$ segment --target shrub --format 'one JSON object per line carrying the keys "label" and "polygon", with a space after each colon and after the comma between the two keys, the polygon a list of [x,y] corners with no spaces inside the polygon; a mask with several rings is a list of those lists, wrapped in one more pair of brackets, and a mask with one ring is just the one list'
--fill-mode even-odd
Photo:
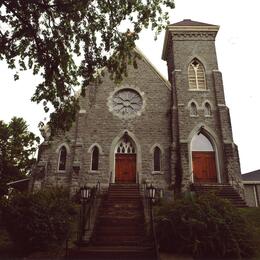
{"label": "shrub", "polygon": [[36,193],[17,193],[10,198],[2,201],[1,204],[2,218],[5,226],[12,240],[16,246],[24,251],[31,251],[39,249],[45,249],[62,244],[69,234],[71,222],[75,213],[72,203],[70,201],[68,194],[65,190],[58,188],[53,188],[40,191]]}
{"label": "shrub", "polygon": [[238,210],[234,207],[226,200],[217,197],[213,194],[207,194],[196,197],[192,196],[180,199],[171,204],[164,204],[158,207],[156,213],[156,229],[159,245],[161,250],[170,252],[191,254],[196,257],[221,257],[234,258],[249,257],[254,255],[256,244],[253,237],[251,227],[244,217],[240,215]]}

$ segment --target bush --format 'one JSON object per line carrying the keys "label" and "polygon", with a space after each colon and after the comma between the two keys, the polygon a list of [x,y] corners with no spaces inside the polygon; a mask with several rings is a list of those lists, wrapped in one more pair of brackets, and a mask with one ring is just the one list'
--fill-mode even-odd
{"label": "bush", "polygon": [[256,244],[251,227],[244,217],[240,215],[238,210],[227,201],[212,194],[207,194],[196,197],[192,196],[180,199],[171,204],[164,204],[158,207],[156,211],[156,229],[159,246],[162,251],[191,254],[196,257],[202,257],[237,258],[253,256],[256,248]]}
{"label": "bush", "polygon": [[2,216],[3,222],[12,241],[14,242],[15,246],[25,251],[32,251],[40,249],[46,249],[55,246],[61,245],[67,237],[69,233],[72,220],[75,213],[72,203],[70,201],[68,194],[65,190],[58,188],[53,188],[51,189],[43,190],[33,194],[31,193],[17,193],[8,199],[2,200],[1,205]]}

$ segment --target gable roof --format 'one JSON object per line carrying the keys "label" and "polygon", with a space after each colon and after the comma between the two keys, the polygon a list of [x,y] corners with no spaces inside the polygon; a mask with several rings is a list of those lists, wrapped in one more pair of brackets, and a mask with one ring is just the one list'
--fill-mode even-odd
{"label": "gable roof", "polygon": [[133,49],[141,56],[141,60],[143,60],[152,70],[157,75],[160,80],[162,80],[166,87],[170,90],[171,88],[171,83],[166,79],[164,77],[156,68],[143,53],[141,50],[136,47]]}
{"label": "gable roof", "polygon": [[257,171],[253,171],[245,174],[242,174],[242,177],[243,181],[248,182],[260,182],[260,170],[255,170]]}

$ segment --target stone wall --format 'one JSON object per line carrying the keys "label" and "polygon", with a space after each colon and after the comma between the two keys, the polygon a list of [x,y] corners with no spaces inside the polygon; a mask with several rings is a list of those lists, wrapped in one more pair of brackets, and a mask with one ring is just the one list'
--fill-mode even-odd
{"label": "stone wall", "polygon": [[[107,72],[100,85],[90,86],[86,91],[86,97],[80,99],[80,111],[77,118],[77,121],[69,131],[59,136],[55,136],[53,140],[41,145],[40,160],[47,161],[50,166],[46,174],[47,183],[52,183],[58,185],[73,185],[72,190],[83,184],[95,185],[98,180],[102,186],[107,186],[112,172],[112,177],[114,174],[114,152],[113,147],[115,140],[123,136],[126,130],[139,148],[139,153],[137,157],[138,182],[141,183],[145,180],[154,183],[157,187],[166,188],[171,181],[170,162],[171,126],[170,122],[171,94],[171,90],[168,83],[161,78],[145,60],[138,62],[138,70],[129,66],[128,76],[120,84],[116,84],[109,79]],[[121,119],[109,111],[108,102],[115,89],[127,87],[133,88],[142,93],[145,104],[144,110],[141,115],[135,118],[127,120]],[[153,152],[152,148],[157,145],[162,149],[162,171],[158,174],[153,174]],[[64,143],[68,149],[68,162],[65,173],[57,171],[58,163],[59,149]],[[91,148],[96,144],[100,149],[99,167],[98,171],[91,171]],[[79,173],[73,173],[73,165],[78,164],[81,167]]]}

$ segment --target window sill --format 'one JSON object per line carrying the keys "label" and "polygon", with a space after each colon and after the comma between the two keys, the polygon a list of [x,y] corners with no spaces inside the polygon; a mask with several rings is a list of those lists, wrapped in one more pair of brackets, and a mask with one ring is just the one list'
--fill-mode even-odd
{"label": "window sill", "polygon": [[56,173],[61,174],[65,174],[66,172],[66,170],[57,170]]}
{"label": "window sill", "polygon": [[162,175],[165,174],[161,171],[152,171],[152,175]]}
{"label": "window sill", "polygon": [[207,89],[188,89],[188,91],[193,92],[208,92],[211,90]]}
{"label": "window sill", "polygon": [[88,173],[91,174],[100,174],[100,170],[89,170]]}

